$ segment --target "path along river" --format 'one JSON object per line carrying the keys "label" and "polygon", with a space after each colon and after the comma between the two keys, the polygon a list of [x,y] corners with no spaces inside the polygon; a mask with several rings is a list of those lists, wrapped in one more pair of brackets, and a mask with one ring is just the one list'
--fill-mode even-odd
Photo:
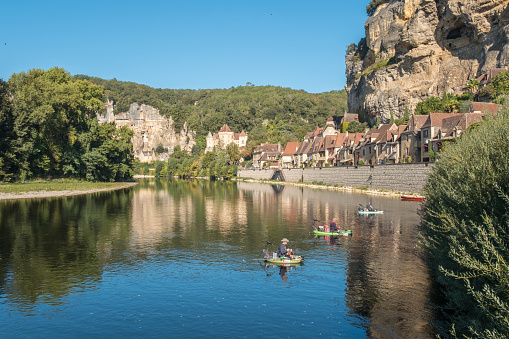
{"label": "path along river", "polygon": [[[429,306],[430,280],[418,249],[419,203],[402,202],[398,198],[296,187],[244,182],[166,181],[143,179],[135,188],[77,196],[42,199],[0,201],[0,321],[5,338],[92,337],[122,338],[129,337],[159,338],[163,337],[308,338],[314,337],[381,338],[433,338],[433,314]],[[268,241],[278,246],[283,237],[290,239],[289,246],[305,257],[305,265],[286,268],[265,265],[257,259]],[[312,219],[329,221],[337,217],[339,226],[353,230],[353,236],[334,239],[312,236]],[[357,206],[369,202],[384,211],[383,215],[362,216],[357,214]]]}

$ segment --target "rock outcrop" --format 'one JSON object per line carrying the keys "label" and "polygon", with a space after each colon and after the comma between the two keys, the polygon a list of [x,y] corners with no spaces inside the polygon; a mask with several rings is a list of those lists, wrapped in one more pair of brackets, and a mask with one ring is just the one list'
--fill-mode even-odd
{"label": "rock outcrop", "polygon": [[412,113],[417,103],[431,96],[442,96],[445,92],[458,94],[465,90],[467,81],[477,77],[493,68],[503,68],[509,66],[509,0],[392,0],[380,6],[365,24],[367,50],[361,54],[353,53],[346,56],[346,68],[348,100],[349,111],[364,114],[366,118],[373,119],[380,115],[382,121],[388,121],[392,112],[396,118],[403,116],[406,106]]}
{"label": "rock outcrop", "polygon": [[[113,102],[108,100],[106,103],[106,112],[104,116],[98,115],[99,123],[109,123],[114,122],[117,127],[126,126],[135,132],[132,140],[134,153],[135,157],[142,162],[150,162],[156,160],[167,160],[169,155],[172,154],[175,146],[180,145],[181,149],[185,151],[190,152],[195,144],[196,132],[187,129],[186,123],[180,132],[176,131],[171,117],[167,118],[161,115],[158,109],[148,105],[132,103],[128,112],[123,112],[116,115],[113,114]],[[165,151],[156,154],[156,149],[161,145]]]}

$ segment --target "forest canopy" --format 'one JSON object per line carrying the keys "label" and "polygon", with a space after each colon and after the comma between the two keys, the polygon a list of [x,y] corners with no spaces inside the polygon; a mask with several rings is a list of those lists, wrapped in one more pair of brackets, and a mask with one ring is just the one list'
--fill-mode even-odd
{"label": "forest canopy", "polygon": [[36,69],[12,75],[8,82],[0,81],[0,132],[2,136],[0,140],[0,181],[23,181],[34,178],[66,177],[100,181],[119,181],[131,177],[134,160],[131,141],[132,131],[125,128],[117,129],[111,124],[99,125],[95,114],[103,105],[104,90],[101,86],[82,80],[73,80],[69,73],[60,68],[53,68],[47,71]]}
{"label": "forest canopy", "polygon": [[85,80],[102,86],[105,90],[105,99],[114,100],[114,113],[126,112],[132,103],[146,104],[155,107],[165,116],[171,116],[178,131],[186,122],[188,128],[197,132],[198,139],[203,143],[208,132],[216,133],[226,123],[234,132],[247,131],[252,146],[254,142],[280,142],[284,144],[289,141],[299,141],[308,131],[312,130],[317,126],[322,126],[330,116],[342,116],[347,110],[347,94],[345,90],[315,94],[293,89],[273,86],[255,86],[249,83],[244,86],[232,87],[228,89],[158,89],[131,82],[124,82],[114,79],[108,80],[82,75],[75,75],[75,80]]}

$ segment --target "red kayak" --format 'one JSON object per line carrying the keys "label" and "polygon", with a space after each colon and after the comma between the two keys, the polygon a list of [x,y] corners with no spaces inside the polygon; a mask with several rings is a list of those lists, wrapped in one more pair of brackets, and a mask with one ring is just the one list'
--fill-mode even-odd
{"label": "red kayak", "polygon": [[424,201],[424,197],[412,196],[410,196],[402,195],[401,198],[402,201],[416,201],[420,202]]}

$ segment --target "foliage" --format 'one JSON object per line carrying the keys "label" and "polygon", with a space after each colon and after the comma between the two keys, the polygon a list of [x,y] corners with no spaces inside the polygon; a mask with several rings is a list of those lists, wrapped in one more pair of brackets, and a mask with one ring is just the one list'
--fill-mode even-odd
{"label": "foliage", "polygon": [[440,306],[457,336],[492,338],[506,338],[509,331],[509,177],[509,162],[506,156],[509,152],[509,106],[505,105],[496,118],[490,118],[469,131],[464,132],[457,142],[448,144],[439,161],[434,167],[424,188],[426,199],[423,214],[423,243],[427,251],[428,263],[443,293],[444,303]]}
{"label": "foliage", "polygon": [[[254,138],[263,139],[264,142],[276,142],[298,141],[303,136],[302,130],[307,131],[318,125],[324,125],[329,116],[342,116],[347,109],[347,94],[345,90],[313,94],[301,90],[272,86],[255,86],[251,84],[225,89],[202,89],[198,90],[180,89],[157,89],[130,82],[122,82],[115,79],[107,80],[78,74],[74,79],[83,79],[103,86],[105,90],[105,97],[114,101],[114,113],[127,112],[131,103],[147,104],[159,109],[161,113],[167,117],[171,116],[178,131],[186,122],[188,128],[197,132],[197,140],[204,140],[199,149],[204,149],[205,136],[210,132],[218,131],[226,122],[233,131],[247,131],[250,140]],[[264,139],[266,135],[273,141]]]}
{"label": "foliage", "polygon": [[410,117],[409,111],[408,107],[405,107],[404,115],[403,118],[395,119],[394,122],[397,126],[403,125],[407,125],[409,121]]}
{"label": "foliage", "polygon": [[365,133],[366,128],[368,128],[368,127],[367,123],[362,123],[355,121],[353,121],[349,123],[348,124],[346,131],[350,133]]}
{"label": "foliage", "polygon": [[414,114],[421,115],[427,115],[432,112],[443,113],[450,113],[456,111],[460,107],[463,102],[469,102],[473,100],[472,94],[466,92],[460,95],[455,95],[448,93],[444,93],[442,97],[431,97],[424,100],[418,103],[414,112]]}
{"label": "foliage", "polygon": [[489,87],[491,90],[491,98],[494,99],[505,96],[509,93],[509,71],[503,71],[496,75],[486,87]]}
{"label": "foliage", "polygon": [[369,4],[366,8],[366,11],[368,16],[372,16],[376,11],[377,8],[381,5],[389,2],[391,0],[371,0]]}
{"label": "foliage", "polygon": [[393,64],[392,59],[381,59],[379,60],[365,68],[362,72],[361,72],[355,75],[357,79],[361,77],[369,74],[386,68],[392,65]]}
{"label": "foliage", "polygon": [[435,151],[434,153],[433,149],[430,148],[428,153],[429,155],[430,162],[435,162]]}
{"label": "foliage", "polygon": [[8,82],[0,84],[0,130],[5,137],[1,142],[0,157],[2,161],[0,172],[0,180],[24,180],[40,177],[66,177],[105,181],[122,180],[130,177],[132,145],[127,131],[115,131],[115,127],[99,126],[95,114],[104,106],[101,100],[104,95],[102,87],[83,80],[73,81],[68,72],[58,67],[45,71],[36,69],[12,75]]}

